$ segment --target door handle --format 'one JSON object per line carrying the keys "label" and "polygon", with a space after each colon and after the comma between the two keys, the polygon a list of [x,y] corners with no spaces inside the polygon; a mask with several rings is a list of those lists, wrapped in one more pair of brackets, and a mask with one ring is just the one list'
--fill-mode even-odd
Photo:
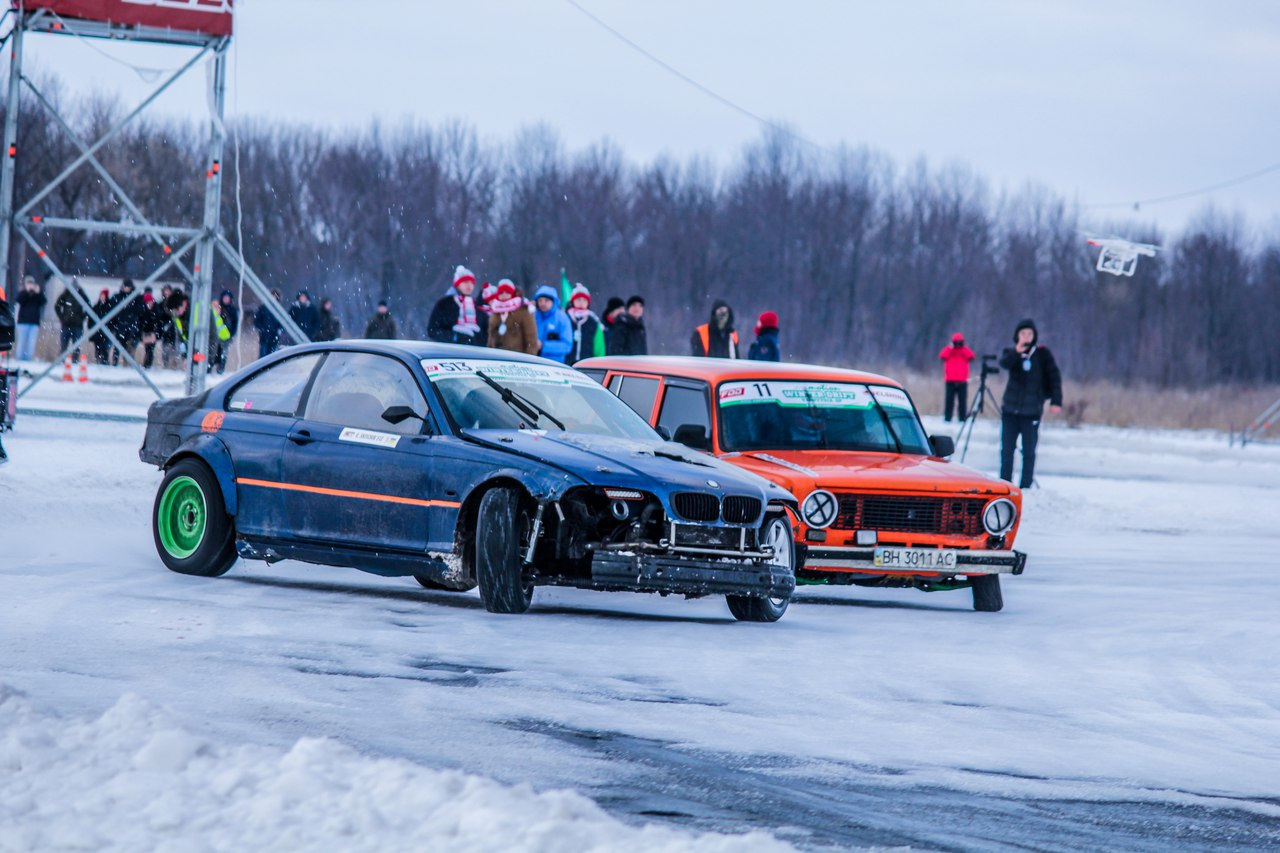
{"label": "door handle", "polygon": [[310,443],[315,440],[312,436],[309,430],[303,429],[292,429],[287,433],[287,438],[294,443],[302,445]]}

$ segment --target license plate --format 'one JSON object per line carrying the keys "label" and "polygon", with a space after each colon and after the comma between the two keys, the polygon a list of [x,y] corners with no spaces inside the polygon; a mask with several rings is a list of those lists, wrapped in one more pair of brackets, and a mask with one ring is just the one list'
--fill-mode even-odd
{"label": "license plate", "polygon": [[882,547],[877,547],[874,552],[874,563],[877,567],[934,571],[955,570],[957,563],[957,552],[953,550],[931,549],[917,549]]}

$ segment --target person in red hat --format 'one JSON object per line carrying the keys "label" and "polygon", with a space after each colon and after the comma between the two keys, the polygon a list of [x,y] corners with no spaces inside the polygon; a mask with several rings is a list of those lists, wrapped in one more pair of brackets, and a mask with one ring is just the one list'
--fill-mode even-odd
{"label": "person in red hat", "polygon": [[948,422],[952,421],[953,404],[958,402],[957,416],[962,421],[967,415],[967,395],[970,372],[970,364],[975,358],[973,351],[966,346],[963,333],[957,332],[953,334],[951,344],[943,348],[939,354],[939,358],[944,364],[945,395],[944,412],[944,420]]}
{"label": "person in red hat", "polygon": [[581,283],[577,283],[570,293],[567,314],[573,327],[573,339],[572,346],[565,362],[570,365],[584,359],[605,354],[604,328],[600,319],[590,308],[592,298],[589,289]]}
{"label": "person in red hat", "polygon": [[489,307],[487,343],[489,347],[534,355],[539,353],[541,346],[534,317],[514,282],[507,277],[499,281]]}
{"label": "person in red hat", "polygon": [[780,349],[778,340],[779,332],[779,324],[778,315],[772,311],[765,311],[760,314],[755,329],[756,339],[749,347],[748,360],[772,361],[776,362],[780,361]]}
{"label": "person in red hat", "polygon": [[428,338],[433,341],[485,347],[487,338],[479,322],[484,319],[483,312],[477,308],[473,295],[477,285],[475,274],[464,265],[458,265],[454,272],[451,288],[434,306],[428,321]]}

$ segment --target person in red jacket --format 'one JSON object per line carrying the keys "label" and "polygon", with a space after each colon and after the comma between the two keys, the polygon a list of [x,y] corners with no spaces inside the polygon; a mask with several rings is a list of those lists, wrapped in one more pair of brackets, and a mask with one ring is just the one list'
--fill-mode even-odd
{"label": "person in red jacket", "polygon": [[938,358],[944,362],[945,395],[944,420],[948,422],[952,421],[953,403],[958,402],[957,416],[962,421],[967,415],[967,394],[970,371],[970,364],[975,358],[973,351],[966,346],[963,334],[957,331],[952,337],[952,343],[941,350]]}

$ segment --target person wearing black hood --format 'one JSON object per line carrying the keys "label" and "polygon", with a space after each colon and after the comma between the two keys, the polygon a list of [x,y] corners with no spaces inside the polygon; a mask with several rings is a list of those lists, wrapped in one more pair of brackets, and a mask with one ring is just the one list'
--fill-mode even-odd
{"label": "person wearing black hood", "polygon": [[641,295],[633,295],[627,300],[624,311],[615,314],[606,344],[606,354],[611,355],[647,355],[647,333],[643,319],[645,308],[645,301]]}
{"label": "person wearing black hood", "polygon": [[613,296],[608,299],[604,310],[600,315],[605,337],[606,353],[610,353],[609,342],[616,319],[625,311],[625,302],[621,297]]}
{"label": "person wearing black hood", "polygon": [[[319,326],[320,316],[318,309],[311,301],[309,291],[303,290],[298,292],[296,300],[290,307],[288,312],[290,317],[309,341],[313,340]],[[302,343],[301,340],[294,343]]]}
{"label": "person wearing black hood", "polygon": [[1038,433],[1045,399],[1049,400],[1051,413],[1059,413],[1062,405],[1061,373],[1049,349],[1038,344],[1038,332],[1034,321],[1028,318],[1021,321],[1014,331],[1014,346],[1003,350],[999,363],[1009,374],[1002,401],[1002,419],[1001,478],[1011,482],[1016,441],[1022,437],[1022,465],[1020,488],[1029,488],[1033,480]]}
{"label": "person wearing black hood", "polygon": [[718,299],[713,303],[709,322],[695,328],[690,340],[693,356],[735,359],[740,358],[738,334],[734,328],[734,315],[732,309],[726,301]]}
{"label": "person wearing black hood", "polygon": [[340,319],[334,312],[332,299],[323,296],[320,301],[320,324],[315,337],[315,341],[336,341],[342,336]]}

